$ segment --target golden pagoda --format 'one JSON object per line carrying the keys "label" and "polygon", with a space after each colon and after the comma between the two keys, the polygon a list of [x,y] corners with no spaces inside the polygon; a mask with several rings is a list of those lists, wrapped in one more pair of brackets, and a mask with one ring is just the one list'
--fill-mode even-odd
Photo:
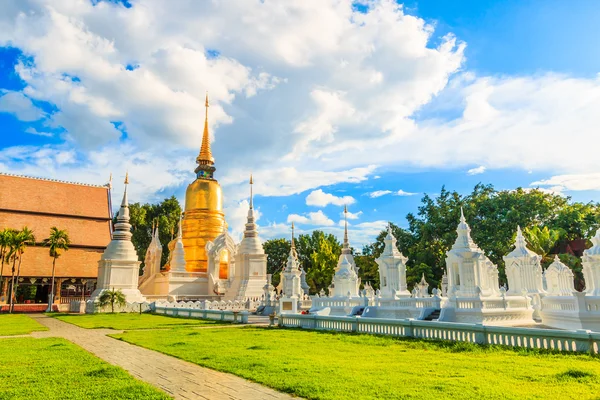
{"label": "golden pagoda", "polygon": [[[185,211],[183,221],[183,240],[187,272],[207,272],[208,260],[205,247],[207,242],[212,241],[224,231],[225,221],[224,214],[222,210],[222,191],[218,181],[214,179],[213,175],[216,169],[214,165],[214,159],[211,152],[208,124],[208,111],[209,103],[207,94],[205,103],[206,111],[204,128],[200,152],[196,160],[198,165],[195,170],[196,180],[189,185],[186,192]],[[225,254],[220,261],[219,278],[223,279],[227,278],[228,258]]]}

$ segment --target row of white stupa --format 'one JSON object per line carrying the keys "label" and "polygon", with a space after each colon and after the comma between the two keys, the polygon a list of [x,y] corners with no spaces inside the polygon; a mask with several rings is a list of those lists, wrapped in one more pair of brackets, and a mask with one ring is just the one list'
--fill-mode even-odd
{"label": "row of white stupa", "polygon": [[[104,252],[99,262],[97,287],[86,306],[86,312],[92,312],[96,310],[95,302],[105,290],[121,290],[125,296],[128,303],[139,303],[162,299],[183,299],[200,298],[244,301],[248,299],[258,299],[262,296],[266,279],[266,268],[267,258],[258,235],[254,217],[252,197],[242,241],[237,246],[226,230],[212,242],[207,243],[207,253],[209,257],[208,273],[187,272],[185,267],[186,263],[182,238],[182,226],[180,217],[177,236],[170,257],[170,271],[161,271],[162,246],[159,241],[157,228],[152,233],[152,239],[146,254],[143,275],[139,276],[140,263],[131,239],[131,229],[127,191],[128,180],[126,177],[124,193],[111,241]],[[228,266],[229,276],[225,279],[219,279],[219,265],[224,252],[228,252]]]}
{"label": "row of white stupa", "polygon": [[[323,293],[312,297],[312,312],[336,315],[349,315],[355,307],[366,307],[362,316],[380,318],[412,318],[425,319],[434,312],[439,313],[438,321],[477,323],[496,325],[532,325],[537,321],[545,325],[567,329],[585,329],[600,330],[600,228],[592,240],[594,246],[584,252],[583,261],[583,272],[587,289],[582,293],[575,291],[572,271],[557,258],[544,272],[541,265],[541,256],[528,249],[521,228],[517,229],[515,249],[504,257],[509,290],[499,287],[498,269],[472,240],[469,227],[461,210],[461,216],[457,231],[458,237],[446,257],[447,272],[442,279],[442,290],[434,289],[431,297],[427,292],[428,285],[423,279],[411,293],[408,289],[406,279],[406,259],[398,249],[390,227],[386,236],[384,251],[376,261],[379,267],[381,289],[376,292],[367,284],[361,293],[357,267],[350,252],[346,228],[342,253],[338,262],[328,297]],[[299,264],[293,246],[286,267],[282,275],[283,291],[280,301],[280,312],[299,312],[298,302],[303,292],[299,286],[300,278]]]}

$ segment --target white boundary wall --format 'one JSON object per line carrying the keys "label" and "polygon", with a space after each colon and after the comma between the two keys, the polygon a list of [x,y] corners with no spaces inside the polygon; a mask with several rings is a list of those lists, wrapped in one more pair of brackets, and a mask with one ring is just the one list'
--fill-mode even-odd
{"label": "white boundary wall", "polygon": [[288,327],[329,331],[348,332],[403,337],[457,341],[481,344],[502,345],[538,349],[548,349],[564,351],[589,352],[595,354],[599,354],[600,344],[600,333],[582,330],[574,331],[568,331],[549,329],[501,327],[457,323],[373,318],[349,317],[287,314],[278,316],[279,326]]}
{"label": "white boundary wall", "polygon": [[220,310],[211,310],[196,308],[177,307],[167,306],[155,305],[153,313],[159,315],[184,317],[189,318],[203,319],[235,322],[244,323],[248,323],[248,311],[242,310],[243,311]]}

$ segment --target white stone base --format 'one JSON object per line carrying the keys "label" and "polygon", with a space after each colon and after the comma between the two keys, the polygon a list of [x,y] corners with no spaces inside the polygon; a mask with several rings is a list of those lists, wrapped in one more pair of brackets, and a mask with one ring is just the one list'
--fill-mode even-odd
{"label": "white stone base", "polygon": [[156,299],[169,299],[173,300],[182,299],[213,299],[217,297],[215,294],[208,294],[208,281],[206,273],[180,272],[169,272],[165,271],[156,274],[150,277],[140,285],[140,289],[143,294]]}
{"label": "white stone base", "polygon": [[299,312],[298,303],[298,299],[295,295],[291,297],[282,297],[280,300],[280,305],[279,309],[281,314],[296,314]]}

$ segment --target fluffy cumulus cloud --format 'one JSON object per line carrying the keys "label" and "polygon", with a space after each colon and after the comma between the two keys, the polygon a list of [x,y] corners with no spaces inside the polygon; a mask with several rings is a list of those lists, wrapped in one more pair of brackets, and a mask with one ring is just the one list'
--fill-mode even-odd
{"label": "fluffy cumulus cloud", "polygon": [[486,167],[484,166],[480,166],[468,170],[467,173],[469,175],[475,175],[482,174],[486,171]]}
{"label": "fluffy cumulus cloud", "polygon": [[299,224],[321,226],[330,226],[334,225],[334,222],[324,214],[322,210],[315,212],[310,212],[305,215],[292,214],[288,215],[287,222],[290,223],[294,222]]}
{"label": "fluffy cumulus cloud", "polygon": [[330,204],[338,206],[353,204],[356,200],[351,196],[345,196],[339,197],[329,193],[325,193],[323,190],[319,189],[311,192],[306,198],[306,205],[313,206],[321,207],[325,207]]}
{"label": "fluffy cumulus cloud", "polygon": [[[600,78],[576,78],[548,73],[529,77],[479,77],[464,68],[464,43],[451,34],[439,38],[433,26],[407,12],[393,0],[371,0],[359,11],[352,0],[234,0],[223,2],[132,0],[130,9],[115,1],[7,0],[0,2],[0,46],[16,47],[23,53],[14,70],[24,85],[23,91],[0,92],[0,112],[10,113],[23,121],[38,121],[30,134],[60,136],[51,145],[36,148],[14,147],[0,150],[1,170],[98,183],[105,182],[110,171],[122,175],[128,167],[136,185],[130,187],[142,202],[156,199],[167,193],[180,192],[193,177],[194,160],[203,127],[205,93],[210,93],[210,124],[218,179],[223,183],[227,208],[234,209],[248,196],[247,179],[251,171],[255,177],[255,193],[265,196],[286,196],[311,191],[306,200],[310,205],[346,204],[345,200],[318,188],[348,182],[360,183],[376,175],[377,168],[394,166],[439,168],[479,166],[483,170],[509,167],[548,173],[549,179],[540,185],[570,189],[581,187],[598,188],[590,174],[600,169],[600,160],[595,153],[600,141],[594,130],[600,123]],[[335,229],[331,220],[318,212],[294,217]],[[280,221],[265,223],[264,232],[281,232],[286,227]],[[450,119],[427,119],[428,111],[443,111],[434,115],[453,115]],[[374,196],[385,194],[407,195],[411,192],[376,191]],[[374,229],[371,225],[357,225],[353,229]],[[42,111],[37,105],[50,104]]]}
{"label": "fluffy cumulus cloud", "polygon": [[376,198],[392,194],[398,196],[412,196],[418,194],[413,192],[408,192],[401,189],[400,189],[396,191],[388,190],[379,190],[367,193],[367,195],[371,198]]}

